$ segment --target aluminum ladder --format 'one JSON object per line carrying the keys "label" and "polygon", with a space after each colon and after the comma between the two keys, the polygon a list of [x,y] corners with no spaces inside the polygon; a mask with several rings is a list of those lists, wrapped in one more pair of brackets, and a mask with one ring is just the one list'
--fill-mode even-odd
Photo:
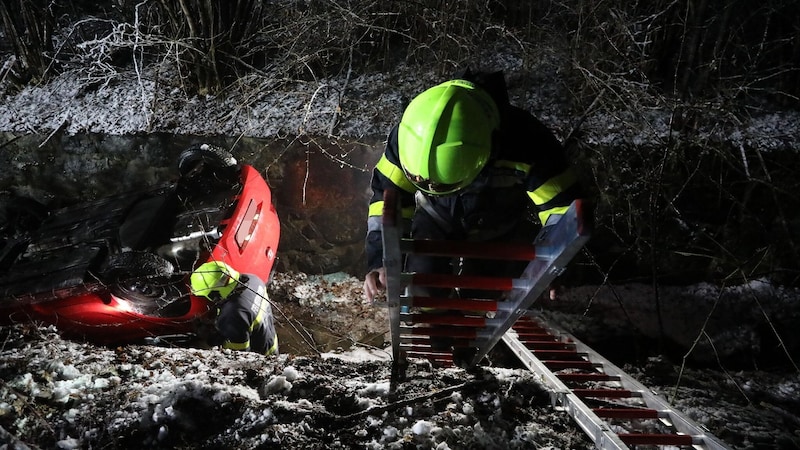
{"label": "aluminum ladder", "polygon": [[568,413],[593,441],[598,449],[618,450],[636,446],[672,447],[723,450],[728,448],[716,437],[671,406],[667,401],[640,383],[567,332],[529,310],[502,338],[505,343],[531,371],[537,374],[550,391],[553,406]]}
{"label": "aluminum ladder", "polygon": [[[382,236],[387,285],[387,302],[392,340],[393,372],[397,372],[408,357],[423,357],[439,364],[452,364],[454,355],[458,356],[457,364],[466,367],[476,366],[562,271],[589,239],[591,228],[583,200],[575,200],[557,224],[545,228],[532,244],[491,243],[418,240],[403,238],[402,224],[396,190],[385,190],[384,195],[384,207],[382,221]],[[443,257],[529,261],[520,278],[411,273],[403,272],[404,258],[408,253]],[[448,298],[412,295],[416,287],[473,289],[500,294],[491,298]],[[447,341],[446,348],[442,348],[441,341]]]}

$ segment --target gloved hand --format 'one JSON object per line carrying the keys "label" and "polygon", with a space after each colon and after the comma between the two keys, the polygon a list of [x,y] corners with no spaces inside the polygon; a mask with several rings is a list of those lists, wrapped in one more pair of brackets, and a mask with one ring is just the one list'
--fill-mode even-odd
{"label": "gloved hand", "polygon": [[385,268],[381,267],[382,268],[374,269],[366,274],[363,288],[365,300],[371,302],[383,291],[386,289],[386,277]]}

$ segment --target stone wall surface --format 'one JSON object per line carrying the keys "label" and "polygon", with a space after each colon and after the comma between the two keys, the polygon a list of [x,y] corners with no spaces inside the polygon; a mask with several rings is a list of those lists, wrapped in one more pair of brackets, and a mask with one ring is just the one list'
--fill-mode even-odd
{"label": "stone wall surface", "polygon": [[90,134],[54,136],[40,135],[18,135],[6,133],[0,135],[0,191],[9,190],[32,197],[55,208],[86,199],[92,199],[113,193],[139,189],[172,179],[176,176],[175,160],[182,150],[195,143],[208,142],[230,149],[238,159],[259,169],[271,187],[274,203],[281,221],[281,235],[278,270],[322,274],[342,271],[356,275],[362,274],[365,266],[363,246],[371,170],[383,150],[382,136],[351,141],[305,136],[288,139],[266,139],[189,136],[158,133],[126,136]]}

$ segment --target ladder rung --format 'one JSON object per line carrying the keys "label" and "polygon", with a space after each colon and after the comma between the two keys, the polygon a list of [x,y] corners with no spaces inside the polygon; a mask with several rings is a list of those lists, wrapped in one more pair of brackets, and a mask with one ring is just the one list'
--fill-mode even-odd
{"label": "ladder rung", "polygon": [[521,326],[516,326],[516,325],[511,328],[517,332],[517,333],[522,334],[526,333],[531,334],[549,335],[551,336],[553,335],[544,329],[539,327]]}
{"label": "ladder rung", "polygon": [[656,419],[662,416],[661,412],[655,409],[647,408],[596,408],[592,410],[598,417],[607,418],[630,419]]}
{"label": "ladder rung", "polygon": [[572,389],[573,393],[580,397],[610,398],[622,398],[641,397],[641,393],[637,391],[633,391],[625,389]]}
{"label": "ladder rung", "polygon": [[497,311],[497,301],[491,300],[465,299],[459,299],[436,297],[410,297],[409,306],[425,308],[452,309],[471,311]]}
{"label": "ladder rung", "polygon": [[423,324],[450,325],[481,327],[486,325],[486,317],[466,316],[458,314],[405,314],[401,315],[401,320],[408,323]]}
{"label": "ladder rung", "polygon": [[625,444],[632,445],[684,445],[686,446],[695,444],[693,437],[689,435],[669,434],[655,434],[633,433],[622,433],[617,435]]}
{"label": "ladder rung", "polygon": [[545,349],[574,349],[576,348],[575,344],[557,341],[530,340],[528,339],[520,339],[521,343],[534,350]]}
{"label": "ladder rung", "polygon": [[445,288],[460,288],[486,290],[494,290],[507,291],[513,288],[513,278],[507,277],[466,276],[453,275],[447,274],[436,274],[415,273],[411,274],[412,285]]}
{"label": "ladder rung", "polygon": [[401,239],[400,246],[401,253],[408,253],[423,254],[435,256],[447,256],[473,258],[529,261],[536,258],[536,250],[534,245],[530,244],[503,242],[482,242],[448,241]]}
{"label": "ladder rung", "polygon": [[477,335],[477,331],[475,328],[465,327],[446,327],[438,326],[436,327],[411,327],[405,328],[401,327],[401,334],[409,334],[419,336],[432,336],[439,337],[443,336],[448,337],[474,339]]}
{"label": "ladder rung", "polygon": [[548,334],[539,333],[517,332],[518,339],[527,338],[544,341],[549,341],[560,342],[559,338],[555,336]]}
{"label": "ladder rung", "polygon": [[431,352],[433,353],[442,352],[446,350],[441,350],[435,349],[430,345],[410,344],[412,345],[403,344],[400,346],[408,352]]}
{"label": "ladder rung", "polygon": [[[431,341],[430,337],[418,335],[415,336],[401,337],[401,344],[405,347],[414,347],[418,346],[425,347],[431,347]],[[452,345],[457,346],[464,347],[469,346],[471,341],[468,339],[459,338],[455,338],[451,340]]]}
{"label": "ladder rung", "polygon": [[522,323],[518,320],[512,327],[516,330],[537,331],[541,333],[550,334],[548,330],[544,327],[534,322]]}

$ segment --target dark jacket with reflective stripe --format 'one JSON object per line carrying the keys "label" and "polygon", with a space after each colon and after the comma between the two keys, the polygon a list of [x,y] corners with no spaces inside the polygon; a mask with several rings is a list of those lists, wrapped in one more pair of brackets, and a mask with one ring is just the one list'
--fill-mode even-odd
{"label": "dark jacket with reflective stripe", "polygon": [[238,350],[249,350],[264,354],[272,347],[276,335],[271,307],[267,300],[265,283],[256,276],[251,274],[243,274],[238,281],[241,283],[219,308],[216,323],[216,328],[225,340],[223,347]]}
{"label": "dark jacket with reflective stripe", "polygon": [[[505,228],[523,219],[530,204],[535,206],[540,221],[545,224],[551,215],[564,213],[573,200],[581,197],[580,189],[560,143],[547,127],[527,112],[508,103],[504,82],[500,79],[501,86],[482,84],[480,79],[467,78],[485,88],[495,100],[501,112],[501,125],[492,156],[486,166],[471,184],[456,194],[444,196],[425,196],[430,205],[455,222],[453,226],[466,232],[466,239],[473,232]],[[369,210],[366,246],[368,271],[382,266],[381,217],[383,205],[383,191],[390,187],[398,191],[404,218],[409,220],[414,214],[416,189],[406,178],[400,165],[397,141],[397,125],[389,134],[385,151],[374,169],[371,182],[372,194]]]}

